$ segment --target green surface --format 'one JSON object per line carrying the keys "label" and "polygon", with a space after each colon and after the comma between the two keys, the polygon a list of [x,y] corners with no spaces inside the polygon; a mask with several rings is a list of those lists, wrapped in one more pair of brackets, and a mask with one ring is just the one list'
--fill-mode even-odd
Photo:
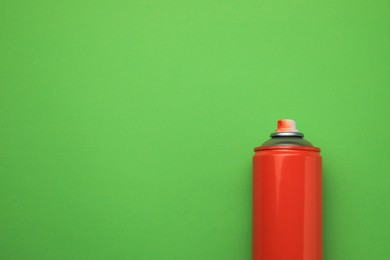
{"label": "green surface", "polygon": [[293,118],[309,140],[323,149],[324,167],[324,260],[388,259],[390,230],[389,156],[390,138],[386,136],[390,128],[390,3],[386,1],[173,1],[3,1],[0,8],[0,259],[79,260],[94,259],[251,260],[251,159],[253,147],[262,143],[275,128],[277,119]]}

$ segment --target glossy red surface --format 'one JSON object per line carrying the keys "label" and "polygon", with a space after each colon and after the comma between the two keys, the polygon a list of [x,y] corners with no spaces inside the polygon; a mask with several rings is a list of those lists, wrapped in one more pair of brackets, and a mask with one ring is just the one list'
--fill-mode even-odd
{"label": "glossy red surface", "polygon": [[303,146],[275,146],[273,147],[262,147],[256,148],[256,152],[253,158],[253,260],[322,260],[322,189],[321,185],[322,179],[322,161],[318,148]]}

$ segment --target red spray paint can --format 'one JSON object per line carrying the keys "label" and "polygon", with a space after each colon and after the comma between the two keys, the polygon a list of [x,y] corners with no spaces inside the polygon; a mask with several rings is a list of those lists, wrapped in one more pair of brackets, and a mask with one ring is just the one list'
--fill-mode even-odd
{"label": "red spray paint can", "polygon": [[322,260],[322,161],[319,148],[315,147],[309,142],[303,139],[303,135],[295,127],[295,120],[278,120],[278,129],[271,134],[271,138],[260,146],[255,148],[255,154],[253,158],[253,260]]}

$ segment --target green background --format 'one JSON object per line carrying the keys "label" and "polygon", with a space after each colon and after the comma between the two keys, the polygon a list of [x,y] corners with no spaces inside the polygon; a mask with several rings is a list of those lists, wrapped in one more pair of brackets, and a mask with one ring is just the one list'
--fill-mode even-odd
{"label": "green background", "polygon": [[262,143],[276,127],[276,119],[293,118],[309,141],[322,148],[324,163],[324,259],[330,260],[388,259],[390,252],[389,164],[390,96],[390,5],[387,0],[359,1],[246,1],[2,1],[0,6],[0,259],[83,259],[251,260],[251,158],[254,147]]}

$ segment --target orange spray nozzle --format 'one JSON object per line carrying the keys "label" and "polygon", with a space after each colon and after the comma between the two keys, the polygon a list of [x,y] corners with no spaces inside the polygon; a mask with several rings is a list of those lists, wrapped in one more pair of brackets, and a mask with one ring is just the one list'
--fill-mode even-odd
{"label": "orange spray nozzle", "polygon": [[278,120],[278,125],[276,130],[274,131],[277,132],[298,132],[298,130],[296,128],[296,124],[294,120],[288,119],[284,119],[282,120]]}

